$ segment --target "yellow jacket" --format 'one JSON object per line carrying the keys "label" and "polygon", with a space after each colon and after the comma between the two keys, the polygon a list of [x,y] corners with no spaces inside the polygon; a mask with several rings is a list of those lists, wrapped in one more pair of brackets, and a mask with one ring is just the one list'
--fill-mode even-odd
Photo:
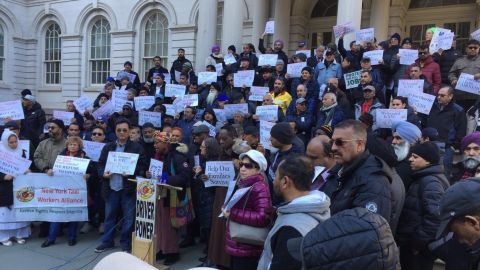
{"label": "yellow jacket", "polygon": [[290,94],[284,90],[282,90],[276,97],[274,91],[270,91],[269,94],[271,95],[274,104],[279,106],[283,111],[283,112],[286,116],[286,112],[289,105],[292,100],[292,98]]}

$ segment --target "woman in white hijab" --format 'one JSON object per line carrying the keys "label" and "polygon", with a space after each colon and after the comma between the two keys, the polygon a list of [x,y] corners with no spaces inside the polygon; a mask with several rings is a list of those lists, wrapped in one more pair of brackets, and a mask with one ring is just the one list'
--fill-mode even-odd
{"label": "woman in white hijab", "polygon": [[[24,244],[25,242],[24,238],[30,237],[30,222],[15,222],[15,218],[12,206],[13,206],[13,186],[14,176],[0,173],[0,244],[6,246],[12,246],[11,238],[19,244]],[[25,151],[19,147],[19,140],[17,135],[6,129],[1,136],[0,150],[14,156],[25,157]]]}

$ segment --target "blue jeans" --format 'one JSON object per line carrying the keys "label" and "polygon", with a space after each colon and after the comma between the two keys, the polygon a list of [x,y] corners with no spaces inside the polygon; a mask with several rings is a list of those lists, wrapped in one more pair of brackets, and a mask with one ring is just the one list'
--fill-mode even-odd
{"label": "blue jeans", "polygon": [[[57,236],[60,230],[63,223],[57,222],[52,222],[49,227],[48,240],[52,242],[55,242]],[[68,225],[68,239],[71,240],[76,240],[77,236],[77,234],[78,222],[69,222]]]}
{"label": "blue jeans", "polygon": [[109,246],[114,246],[114,240],[115,226],[117,222],[117,219],[120,209],[123,215],[120,243],[123,250],[131,250],[131,238],[134,227],[136,202],[135,193],[126,195],[123,190],[117,191],[110,190],[105,203],[106,210],[105,211],[105,223],[104,221],[105,231],[102,240],[103,244]]}

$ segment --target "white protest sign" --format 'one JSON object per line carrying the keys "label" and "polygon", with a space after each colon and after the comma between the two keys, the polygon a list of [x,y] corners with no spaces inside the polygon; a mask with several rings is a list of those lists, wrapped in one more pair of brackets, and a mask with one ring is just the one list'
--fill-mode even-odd
{"label": "white protest sign", "polygon": [[366,28],[368,29],[363,29],[356,31],[356,39],[355,41],[357,45],[361,44],[364,42],[373,42],[374,40],[374,28]]}
{"label": "white protest sign", "polygon": [[480,81],[474,79],[474,75],[469,74],[465,73],[461,73],[461,74],[457,82],[455,89],[467,92],[478,95],[480,95]]}
{"label": "white protest sign", "polygon": [[18,148],[19,147],[23,150],[25,151],[25,155],[27,159],[30,157],[30,141],[28,140],[19,140],[19,144]]}
{"label": "white protest sign", "polygon": [[198,155],[194,155],[194,167],[199,167],[200,165],[200,156]]}
{"label": "white protest sign", "polygon": [[181,73],[180,71],[175,70],[174,73],[175,77],[175,81],[178,82],[179,82]]}
{"label": "white protest sign", "polygon": [[215,137],[216,135],[216,127],[212,125],[206,121],[202,121],[202,124],[208,127],[209,129],[209,136],[211,137]]}
{"label": "white protest sign", "polygon": [[89,98],[86,96],[82,96],[72,102],[74,105],[76,109],[80,114],[84,114],[84,112],[90,109],[93,109],[93,101]]}
{"label": "white protest sign", "polygon": [[297,54],[302,53],[306,55],[307,58],[310,58],[311,56],[311,51],[309,50],[298,50],[294,53]]}
{"label": "white protest sign", "polygon": [[121,174],[125,173],[129,175],[134,175],[136,166],[139,156],[139,154],[120,152],[116,152],[110,151],[108,154],[107,160],[105,168],[105,172]]}
{"label": "white protest sign", "polygon": [[134,97],[134,100],[135,108],[137,111],[146,110],[150,108],[154,103],[155,105],[155,97],[153,96],[137,96],[139,97]]}
{"label": "white protest sign", "polygon": [[229,54],[225,55],[224,59],[224,63],[227,65],[233,64],[237,62],[237,61],[233,55],[232,54]]}
{"label": "white protest sign", "polygon": [[258,56],[258,66],[276,66],[276,63],[278,58],[278,54],[261,54],[259,55]]}
{"label": "white protest sign", "polygon": [[11,118],[11,120],[19,120],[24,119],[24,114],[22,104],[20,100],[16,100],[14,101],[10,101],[0,102],[0,120],[4,119],[5,118]]}
{"label": "white protest sign", "polygon": [[17,156],[13,155],[7,152],[0,151],[0,172],[5,174],[7,175],[16,176],[25,173],[29,168],[32,162],[33,161]]}
{"label": "white protest sign", "polygon": [[229,119],[233,119],[236,112],[239,112],[244,114],[248,114],[248,104],[246,103],[242,103],[240,104],[226,104],[224,107],[224,113],[226,118]]}
{"label": "white protest sign", "polygon": [[149,171],[150,171],[152,175],[152,179],[160,180],[162,176],[163,170],[163,162],[155,159],[151,159],[150,162]]}
{"label": "white protest sign", "polygon": [[236,73],[234,73],[234,87],[251,87],[253,84],[254,79],[255,75],[255,71],[253,70],[246,70],[244,71],[239,71]]}
{"label": "white protest sign", "polygon": [[54,110],[53,113],[53,117],[57,119],[62,120],[65,126],[66,126],[70,125],[72,117],[73,119],[74,117],[74,112],[70,112]]}
{"label": "white protest sign", "polygon": [[169,73],[163,73],[164,75],[164,80],[166,83],[170,83],[172,79],[171,78],[171,74]]}
{"label": "white protest sign", "polygon": [[166,115],[175,116],[176,112],[173,104],[162,104],[165,106],[166,110]]}
{"label": "white protest sign", "polygon": [[100,158],[101,152],[103,148],[105,145],[105,143],[96,142],[84,140],[83,143],[83,149],[88,157],[93,161],[98,162],[99,158]]}
{"label": "white protest sign", "polygon": [[155,180],[137,177],[136,199],[135,224],[134,228],[135,234],[135,239],[146,240],[153,240],[155,233],[156,204],[157,199],[156,192],[157,185]]}
{"label": "white protest sign", "polygon": [[422,113],[427,115],[429,114],[436,97],[433,95],[428,94],[424,93],[411,93],[408,97],[408,104],[413,107],[415,107],[417,112]]}
{"label": "white protest sign", "polygon": [[271,149],[270,140],[270,132],[275,123],[261,120],[260,123],[260,144],[266,149]]}
{"label": "white protest sign", "polygon": [[314,176],[312,180],[312,184],[318,176],[325,170],[325,167],[319,166],[315,166],[314,171]]}
{"label": "white protest sign", "polygon": [[262,106],[257,106],[256,109],[256,113],[255,113],[259,118],[260,120],[272,122],[276,122],[278,119],[278,106],[276,105],[266,105]]}
{"label": "white protest sign", "polygon": [[215,63],[215,68],[217,75],[218,76],[222,76],[223,66],[223,64],[221,63],[217,63],[216,65]]}
{"label": "white protest sign", "polygon": [[166,84],[165,87],[165,97],[171,97],[182,98],[185,94],[186,90],[186,86],[185,85],[173,84]]}
{"label": "white protest sign", "polygon": [[377,128],[390,128],[392,127],[392,123],[396,121],[406,121],[407,119],[407,109],[378,109],[375,111],[376,117],[375,124]]}
{"label": "white protest sign", "polygon": [[68,156],[58,155],[54,164],[53,169],[55,175],[69,176],[72,175],[81,175],[81,176],[85,175],[88,165],[90,161],[89,159],[80,158]]}
{"label": "white protest sign", "polygon": [[120,80],[121,80],[121,78],[126,76],[127,78],[128,76],[129,82],[133,83],[135,81],[136,77],[136,75],[125,71],[120,71],[117,75],[117,79]]}
{"label": "white protest sign", "polygon": [[198,85],[200,85],[204,83],[209,84],[213,82],[217,82],[217,73],[215,72],[199,72],[198,75]]}
{"label": "white protest sign", "polygon": [[274,34],[275,30],[275,21],[268,21],[266,22],[265,31],[263,31],[267,34]]}
{"label": "white protest sign", "polygon": [[122,111],[122,107],[127,103],[128,99],[128,91],[124,90],[113,90],[112,93],[112,98],[111,100],[114,105],[114,110],[115,112],[119,112]]}
{"label": "white protest sign", "polygon": [[224,209],[228,211],[231,210],[234,205],[240,201],[240,199],[244,197],[252,187],[246,187],[244,188],[240,188],[235,191],[228,202],[224,207]]}
{"label": "white protest sign", "polygon": [[360,80],[362,71],[361,70],[353,72],[344,74],[344,78],[346,86],[346,89],[351,89],[356,87],[360,84]]}
{"label": "white protest sign", "polygon": [[183,97],[182,101],[185,106],[191,106],[195,107],[198,106],[199,99],[199,95],[197,94],[188,94]]}
{"label": "white protest sign", "polygon": [[299,62],[301,63],[297,63],[287,64],[287,73],[293,78],[297,78],[301,77],[301,72],[304,67],[306,67],[307,63],[305,62]]}
{"label": "white protest sign", "polygon": [[384,51],[382,50],[371,50],[373,51],[368,51],[363,54],[363,57],[366,58],[370,58],[371,62],[371,65],[378,65],[383,58]]}
{"label": "white protest sign", "polygon": [[250,89],[250,92],[249,101],[258,101],[262,102],[265,95],[269,93],[269,88],[267,87],[252,86]]}
{"label": "white protest sign", "polygon": [[14,205],[14,213],[10,222],[31,221],[65,222],[84,221],[88,221],[87,196],[87,191],[86,182],[82,176],[49,176],[43,173],[31,173],[24,175],[20,175],[13,181]]}
{"label": "white protest sign", "polygon": [[480,28],[476,30],[470,34],[472,38],[473,39],[474,39],[478,41],[480,41]]}
{"label": "white protest sign", "polygon": [[215,113],[216,117],[219,122],[225,123],[227,120],[227,118],[225,114],[224,109],[213,109]]}
{"label": "white protest sign", "polygon": [[342,35],[347,34],[353,32],[355,32],[355,27],[354,27],[352,22],[351,21],[346,23],[334,26],[333,25],[333,30],[336,38],[340,38]]}
{"label": "white protest sign", "polygon": [[436,28],[435,32],[432,37],[429,47],[429,50],[430,54],[437,52],[440,48],[444,50],[449,49],[450,49],[451,45],[453,41],[453,33],[451,33],[451,30],[447,29],[440,28]]}
{"label": "white protest sign", "polygon": [[160,112],[140,111],[139,114],[138,122],[139,126],[143,126],[145,123],[149,123],[153,124],[154,127],[160,128],[161,126],[161,114]]}
{"label": "white protest sign", "polygon": [[408,49],[399,49],[399,57],[400,55],[399,63],[402,65],[410,65],[414,63],[418,58],[418,50]]}
{"label": "white protest sign", "polygon": [[409,97],[410,93],[423,93],[424,81],[425,80],[416,80],[400,79],[398,84],[398,88],[397,95],[400,96],[405,97]]}
{"label": "white protest sign", "polygon": [[97,119],[102,116],[109,116],[113,113],[115,112],[115,108],[112,102],[109,100],[100,107],[95,110],[92,114],[95,119]]}
{"label": "white protest sign", "polygon": [[205,187],[218,186],[228,186],[228,183],[235,178],[235,171],[234,166],[232,161],[210,161],[206,163],[205,173],[208,177],[208,180],[204,182]]}

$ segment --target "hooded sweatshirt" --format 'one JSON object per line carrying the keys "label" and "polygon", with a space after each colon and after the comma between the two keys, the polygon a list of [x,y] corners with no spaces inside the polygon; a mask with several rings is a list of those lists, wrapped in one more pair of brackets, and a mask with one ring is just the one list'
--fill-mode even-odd
{"label": "hooded sweatshirt", "polygon": [[308,195],[297,198],[288,203],[281,206],[277,209],[278,217],[268,235],[264,245],[264,249],[257,270],[270,269],[294,269],[301,265],[292,258],[289,260],[290,256],[288,252],[287,245],[288,239],[304,236],[320,223],[330,218],[330,200],[326,194],[320,191],[314,190]]}

